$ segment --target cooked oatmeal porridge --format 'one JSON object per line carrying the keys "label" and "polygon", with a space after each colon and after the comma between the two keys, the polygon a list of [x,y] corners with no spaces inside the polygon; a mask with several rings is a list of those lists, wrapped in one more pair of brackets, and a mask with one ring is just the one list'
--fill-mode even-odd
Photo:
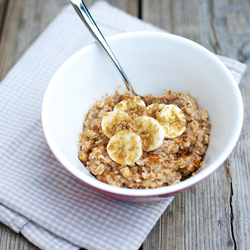
{"label": "cooked oatmeal porridge", "polygon": [[188,93],[184,94],[171,91],[167,91],[161,96],[154,96],[150,94],[146,95],[142,100],[137,97],[133,97],[128,93],[121,95],[117,93],[112,96],[108,96],[97,102],[90,110],[85,119],[83,132],[80,138],[80,145],[79,158],[84,164],[87,170],[99,180],[106,183],[116,186],[136,189],[155,188],[175,184],[186,179],[195,174],[198,169],[202,166],[206,150],[209,144],[209,136],[211,129],[211,125],[208,119],[208,111],[198,108],[197,104],[197,100]]}

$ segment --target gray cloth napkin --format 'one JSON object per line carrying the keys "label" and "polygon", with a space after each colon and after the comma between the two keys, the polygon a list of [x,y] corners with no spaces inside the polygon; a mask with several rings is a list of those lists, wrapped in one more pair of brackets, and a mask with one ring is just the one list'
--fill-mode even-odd
{"label": "gray cloth napkin", "polygon": [[[54,157],[45,140],[41,124],[41,105],[46,88],[51,78],[63,62],[80,49],[94,41],[92,37],[71,6],[67,6],[27,51],[7,75],[0,85],[0,221],[8,226],[17,233],[21,233],[30,241],[42,249],[55,250],[87,248],[95,250],[138,249],[158,219],[173,199],[173,196],[159,202],[140,204],[119,201],[101,194],[85,186],[66,171]],[[158,32],[162,30],[144,22],[117,9],[104,2],[98,2],[89,9],[105,36],[108,36],[124,32],[149,30]],[[229,58],[220,57],[232,73],[238,84],[246,66]]]}

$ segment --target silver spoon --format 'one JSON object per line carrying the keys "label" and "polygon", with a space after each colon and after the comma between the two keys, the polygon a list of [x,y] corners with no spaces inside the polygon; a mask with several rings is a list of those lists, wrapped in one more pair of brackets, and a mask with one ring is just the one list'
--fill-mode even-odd
{"label": "silver spoon", "polygon": [[87,27],[96,40],[98,45],[104,50],[111,60],[116,68],[120,72],[122,79],[126,86],[127,90],[131,92],[134,95],[139,96],[134,90],[128,78],[117,59],[112,51],[109,46],[94,20],[90,14],[87,8],[82,0],[71,0],[71,2],[75,10],[81,19]]}

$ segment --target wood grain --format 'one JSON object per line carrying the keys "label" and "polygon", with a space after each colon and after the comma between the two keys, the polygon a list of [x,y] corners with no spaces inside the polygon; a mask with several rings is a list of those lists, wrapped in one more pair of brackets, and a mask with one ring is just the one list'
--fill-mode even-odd
{"label": "wood grain", "polygon": [[24,238],[21,234],[17,234],[7,227],[2,224],[0,224],[0,249],[3,250],[40,250]]}
{"label": "wood grain", "polygon": [[0,79],[1,81],[6,74],[21,56],[25,51],[45,28],[54,18],[59,12],[65,4],[69,4],[67,0],[52,1],[46,0],[41,1],[35,0],[9,0],[9,5],[8,12],[5,14],[6,18],[6,24],[3,32],[2,39],[2,43],[0,49]]}
{"label": "wood grain", "polygon": [[0,43],[1,45],[1,40],[3,31],[6,18],[6,16],[8,5],[8,0],[0,0]]}
{"label": "wood grain", "polygon": [[175,34],[183,36],[199,43],[213,52],[239,60],[247,64],[247,71],[241,83],[240,87],[243,97],[245,109],[245,119],[241,136],[234,150],[224,165],[207,179],[191,189],[177,196],[162,216],[144,243],[143,249],[234,249],[248,249],[250,241],[250,227],[249,198],[250,187],[249,176],[249,155],[250,149],[249,144],[250,130],[249,126],[250,118],[250,105],[249,101],[250,93],[250,79],[249,75],[250,61],[250,1],[239,0],[233,1],[225,0],[215,1],[202,0],[198,1],[186,0],[160,0],[156,1],[144,0],[142,14],[144,20],[163,28]]}

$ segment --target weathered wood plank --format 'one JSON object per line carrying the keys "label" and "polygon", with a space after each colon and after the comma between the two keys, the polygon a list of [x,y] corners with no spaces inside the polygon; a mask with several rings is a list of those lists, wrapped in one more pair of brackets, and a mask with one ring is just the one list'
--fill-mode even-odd
{"label": "weathered wood plank", "polygon": [[0,80],[2,80],[5,75],[35,39],[45,28],[53,19],[61,9],[64,5],[68,4],[68,0],[50,1],[49,0],[41,1],[33,0],[35,1],[23,0],[10,0],[7,16],[5,29],[4,29],[0,51]]}
{"label": "weathered wood plank", "polygon": [[[139,3],[138,5],[139,0],[122,0],[124,1],[116,0],[107,0],[107,2],[111,4],[111,5],[116,7],[132,15],[137,17],[139,12]],[[97,0],[93,0],[89,2],[95,2],[99,0]]]}
{"label": "weathered wood plank", "polygon": [[213,5],[214,9],[214,17],[215,21],[214,26],[214,30],[218,39],[218,43],[221,53],[221,54],[230,56],[239,60],[247,64],[247,70],[240,86],[244,104],[244,122],[242,132],[238,142],[234,150],[228,159],[230,167],[232,182],[232,195],[230,204],[232,209],[231,227],[237,249],[248,249],[250,244],[250,212],[249,208],[250,204],[250,173],[249,169],[250,163],[250,155],[249,157],[250,148],[249,144],[250,140],[250,61],[250,5],[249,1],[239,0],[232,1],[224,0],[219,2],[214,1]]}
{"label": "weathered wood plank", "polygon": [[[249,128],[250,114],[249,110],[250,82],[249,71],[250,65],[250,20],[249,16],[250,10],[250,2],[242,0],[232,1],[223,0],[217,1],[202,0],[198,1],[188,0],[159,0],[155,1],[149,0],[144,0],[142,15],[144,20],[178,35],[183,36],[199,43],[206,47],[211,51],[226,56],[234,58],[247,63],[248,69],[240,86],[243,96],[245,108],[245,121],[240,139],[235,149],[228,159],[229,165],[225,164],[207,179],[190,190],[176,196],[173,202],[165,212],[143,244],[143,250],[154,249],[237,249],[246,249],[250,242],[249,195],[250,191],[249,178]],[[232,187],[228,178],[229,170],[232,177]]]}
{"label": "weathered wood plank", "polygon": [[0,0],[0,43],[1,45],[1,40],[3,33],[4,26],[6,18],[6,14],[8,6],[8,2],[10,1],[6,0]]}
{"label": "weathered wood plank", "polygon": [[2,224],[0,224],[0,249],[3,250],[10,250],[14,249],[23,250],[38,250],[38,248],[33,245],[28,241],[20,234],[17,234],[15,233],[10,229],[4,225]]}

